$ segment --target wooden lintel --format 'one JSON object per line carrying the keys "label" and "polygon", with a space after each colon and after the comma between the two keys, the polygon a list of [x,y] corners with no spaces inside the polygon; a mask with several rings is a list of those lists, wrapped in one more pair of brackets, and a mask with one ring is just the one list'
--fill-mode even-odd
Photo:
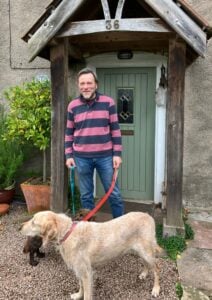
{"label": "wooden lintel", "polygon": [[47,44],[55,35],[72,14],[86,1],[84,0],[63,0],[59,5],[42,25],[34,34],[30,39],[28,42],[28,47],[30,55],[30,57],[29,61],[31,62],[41,51]]}
{"label": "wooden lintel", "polygon": [[56,38],[52,38],[49,43],[49,46],[52,46],[50,47],[58,45],[60,42],[60,40]]}
{"label": "wooden lintel", "polygon": [[68,93],[68,42],[65,38],[64,41],[58,45],[51,47],[50,51],[51,69],[52,98],[52,117],[51,126],[52,130],[51,135],[51,202],[51,210],[58,212],[65,212],[67,209],[68,201],[67,197],[68,193],[68,178],[67,169],[65,165],[64,148],[64,134],[65,128],[66,112]]}
{"label": "wooden lintel", "polygon": [[152,9],[156,11],[161,18],[173,29],[180,35],[182,39],[186,41],[200,56],[204,57],[206,52],[207,44],[207,37],[205,32],[173,1],[167,0],[144,0]]}
{"label": "wooden lintel", "polygon": [[130,19],[110,20],[111,28],[112,29],[108,29],[107,25],[106,25],[104,20],[86,21],[76,22],[72,22],[68,24],[63,28],[60,31],[57,35],[57,37],[68,37],[78,35],[83,35],[102,32],[120,31],[124,31],[131,32],[131,31],[138,32],[152,32],[165,33],[169,33],[173,32],[165,23],[158,18],[145,18],[143,19]]}
{"label": "wooden lintel", "polygon": [[183,167],[183,150],[184,128],[184,87],[186,63],[186,45],[184,41],[175,39],[170,39],[169,48],[168,70],[167,115],[167,212],[166,225],[178,228],[182,226],[182,199]]}
{"label": "wooden lintel", "polygon": [[116,11],[115,18],[116,19],[121,19],[123,9],[124,3],[125,5],[125,0],[119,0]]}
{"label": "wooden lintel", "polygon": [[[160,53],[163,55],[168,52],[168,37],[162,38],[164,39],[158,37],[158,34],[148,34],[148,33],[140,35],[140,34],[135,32],[130,34],[126,33],[124,37],[121,33],[121,37],[118,33],[114,36],[111,36],[112,32],[105,37],[106,34],[100,35],[103,36],[99,38],[94,35],[90,36],[91,35],[76,36],[71,39],[71,43],[78,46],[82,52],[84,57],[89,56],[96,55],[101,53],[110,52],[116,52],[120,50],[130,49],[133,51],[143,51],[147,52]],[[130,35],[130,39],[128,38]]]}
{"label": "wooden lintel", "polygon": [[107,20],[111,19],[109,7],[108,2],[107,0],[101,0],[101,2],[102,6],[105,19],[106,20]]}
{"label": "wooden lintel", "polygon": [[69,45],[69,55],[77,60],[83,60],[83,56],[81,50],[80,51],[79,47],[76,46],[71,44],[70,42]]}

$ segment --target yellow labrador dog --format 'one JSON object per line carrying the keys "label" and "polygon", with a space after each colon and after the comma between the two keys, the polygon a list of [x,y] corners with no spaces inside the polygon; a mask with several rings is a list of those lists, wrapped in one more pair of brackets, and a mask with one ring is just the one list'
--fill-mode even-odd
{"label": "yellow labrador dog", "polygon": [[155,255],[157,251],[161,252],[161,248],[157,245],[155,237],[155,225],[154,220],[149,214],[138,212],[132,212],[120,217],[104,223],[88,222],[82,222],[74,223],[71,218],[63,214],[58,214],[51,211],[43,211],[35,214],[33,218],[22,225],[22,233],[27,236],[34,236],[38,235],[42,237],[44,246],[51,240],[57,240],[60,252],[64,260],[68,267],[73,269],[76,275],[79,279],[80,287],[79,292],[71,295],[71,299],[78,300],[76,299],[92,300],[92,268],[122,254],[132,252],[136,253],[143,259],[144,265],[144,270],[139,276],[141,280],[146,277],[148,273],[148,269],[152,270],[154,275],[154,285],[152,291],[152,296],[157,297],[160,291],[158,270],[155,261]]}

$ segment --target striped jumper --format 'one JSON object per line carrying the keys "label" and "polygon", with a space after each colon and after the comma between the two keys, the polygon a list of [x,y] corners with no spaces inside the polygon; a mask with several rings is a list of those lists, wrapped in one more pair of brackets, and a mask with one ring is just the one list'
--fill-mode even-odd
{"label": "striped jumper", "polygon": [[67,122],[65,136],[65,151],[66,159],[73,157],[73,155],[86,158],[93,158],[111,156],[121,156],[122,149],[120,129],[114,101],[111,97],[97,93],[95,99],[88,102],[81,96],[71,101],[68,106],[67,113]]}

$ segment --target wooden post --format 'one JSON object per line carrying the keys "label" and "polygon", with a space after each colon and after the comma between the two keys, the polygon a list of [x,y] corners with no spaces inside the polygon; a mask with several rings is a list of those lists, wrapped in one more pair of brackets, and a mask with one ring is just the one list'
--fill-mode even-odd
{"label": "wooden post", "polygon": [[67,86],[68,86],[68,42],[65,38],[64,41],[50,49],[51,71],[52,95],[52,122],[51,151],[51,209],[56,212],[63,212],[67,210],[68,202],[67,198],[68,192],[68,180],[67,169],[65,165],[64,146],[64,135],[65,129],[66,111],[68,90]]}
{"label": "wooden post", "polygon": [[185,42],[175,39],[171,39],[169,43],[168,79],[168,90],[167,113],[167,204],[166,202],[167,210],[167,215],[164,221],[164,235],[176,235],[177,232],[184,232],[184,228],[182,218],[182,192],[183,170],[183,148],[184,126],[184,84],[185,78],[186,56],[186,46]]}

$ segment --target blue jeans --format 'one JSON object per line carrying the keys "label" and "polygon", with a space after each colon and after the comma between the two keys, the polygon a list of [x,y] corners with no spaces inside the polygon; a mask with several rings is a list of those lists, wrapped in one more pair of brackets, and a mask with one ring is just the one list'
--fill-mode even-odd
{"label": "blue jeans", "polygon": [[[93,181],[94,169],[96,169],[104,188],[105,192],[109,190],[112,180],[114,168],[113,170],[113,162],[112,155],[108,157],[94,158],[84,158],[74,157],[75,162],[78,174],[79,186],[81,197],[80,196],[82,208],[92,209],[95,207],[94,200],[94,183]],[[115,218],[123,215],[124,211],[124,207],[117,181],[114,189],[109,198],[109,201],[113,217]]]}

